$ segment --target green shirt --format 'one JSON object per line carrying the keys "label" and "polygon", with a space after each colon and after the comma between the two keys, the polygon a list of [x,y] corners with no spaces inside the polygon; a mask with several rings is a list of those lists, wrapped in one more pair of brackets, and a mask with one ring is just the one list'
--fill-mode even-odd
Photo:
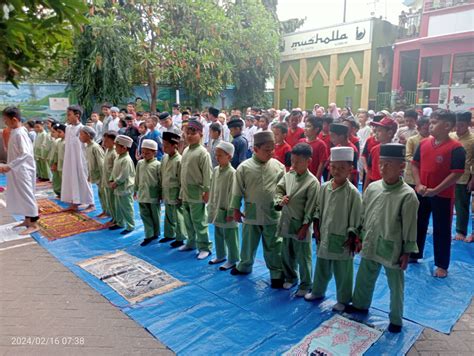
{"label": "green shirt", "polygon": [[204,192],[209,192],[210,188],[211,170],[211,159],[207,150],[201,144],[195,144],[188,147],[184,150],[181,162],[181,186],[180,197],[182,201],[193,203],[203,203],[202,196]]}
{"label": "green shirt", "polygon": [[102,167],[102,175],[101,186],[104,187],[108,187],[108,185],[110,181],[113,168],[115,160],[117,159],[118,155],[115,149],[111,148],[112,149],[106,149],[104,157],[104,161]]}
{"label": "green shirt", "polygon": [[[307,170],[304,174],[298,175],[295,171],[291,171],[285,174],[276,187],[275,205],[278,206],[286,194],[290,198],[289,203],[281,209],[282,213],[278,229],[279,236],[297,239],[297,234],[301,227],[306,224],[310,224],[313,220],[314,213],[320,188],[319,182],[314,175]],[[312,230],[309,227],[305,239],[300,241],[310,242]]]}
{"label": "green shirt", "polygon": [[102,148],[95,141],[91,141],[90,143],[86,145],[86,157],[88,169],[88,180],[92,183],[97,184],[101,184],[101,171],[103,166],[104,160],[104,153]]}
{"label": "green shirt", "polygon": [[274,202],[274,198],[277,184],[285,174],[285,167],[277,160],[272,158],[266,163],[261,162],[255,155],[250,159],[248,159],[241,163],[237,169],[233,186],[231,208],[236,209],[241,209],[241,199],[244,198],[245,206],[245,223],[253,225],[271,225],[279,223],[280,213],[275,209]]}
{"label": "green shirt", "polygon": [[399,267],[399,260],[402,254],[418,252],[417,241],[417,214],[419,203],[415,191],[401,179],[399,182],[393,185],[388,185],[382,180],[371,183],[364,194],[363,206],[362,231],[361,236],[363,240],[361,256],[370,260],[380,263],[386,267],[395,268]]}
{"label": "green shirt", "polygon": [[138,202],[143,203],[150,203],[159,204],[161,197],[161,184],[160,169],[161,163],[155,158],[148,161],[144,159],[141,160],[137,163],[134,189],[137,194]]}
{"label": "green shirt", "polygon": [[123,196],[133,194],[134,190],[135,168],[132,160],[128,152],[125,152],[117,157],[114,163],[110,179],[118,185],[114,191],[114,195]]}
{"label": "green shirt", "polygon": [[181,165],[181,156],[177,151],[171,158],[167,153],[163,157],[161,167],[162,197],[165,204],[174,205],[178,204],[180,189]]}
{"label": "green shirt", "polygon": [[62,138],[61,137],[57,143],[57,162],[58,168],[57,166],[58,171],[62,172],[64,160],[65,150],[65,140]]}
{"label": "green shirt", "polygon": [[317,256],[322,258],[334,260],[345,260],[353,258],[348,247],[344,246],[350,232],[358,233],[361,221],[362,205],[362,199],[360,194],[356,187],[348,180],[342,185],[333,190],[333,178],[330,181],[323,184],[320,191],[315,215],[315,219],[319,219],[320,241],[317,247]]}
{"label": "green shirt", "polygon": [[49,151],[48,150],[49,144],[48,139],[49,141],[48,135],[45,131],[41,131],[43,132],[37,133],[34,143],[34,153],[35,159],[47,159]]}
{"label": "green shirt", "polygon": [[235,170],[230,164],[224,168],[219,166],[214,168],[211,180],[211,184],[209,202],[207,207],[208,209],[208,222],[213,224],[218,227],[225,228],[234,228],[239,225],[234,221],[229,222],[225,221],[227,217],[233,217],[233,209],[230,208],[230,203],[232,195],[232,188],[235,174]]}
{"label": "green shirt", "polygon": [[58,162],[58,147],[60,140],[59,138],[53,140],[50,146],[50,151],[48,155],[48,160],[50,165],[59,163]]}

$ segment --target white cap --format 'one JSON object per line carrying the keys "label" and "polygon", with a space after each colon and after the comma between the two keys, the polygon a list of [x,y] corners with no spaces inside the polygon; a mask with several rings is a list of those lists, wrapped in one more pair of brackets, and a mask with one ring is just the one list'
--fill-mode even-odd
{"label": "white cap", "polygon": [[142,141],[142,142],[141,148],[144,148],[152,150],[157,151],[158,147],[157,142],[153,140],[149,139],[146,139]]}
{"label": "white cap", "polygon": [[216,149],[218,148],[223,150],[224,151],[232,157],[233,157],[234,153],[234,145],[231,143],[225,141],[221,141],[216,147]]}
{"label": "white cap", "polygon": [[334,147],[330,149],[331,156],[330,154],[330,161],[333,162],[341,161],[352,162],[354,157],[354,151],[352,147]]}
{"label": "white cap", "polygon": [[125,135],[118,135],[115,140],[115,144],[116,143],[125,147],[129,148],[132,146],[133,142],[133,140],[129,137]]}
{"label": "white cap", "polygon": [[434,110],[430,107],[425,107],[423,110],[423,116],[425,116],[429,117],[433,111]]}

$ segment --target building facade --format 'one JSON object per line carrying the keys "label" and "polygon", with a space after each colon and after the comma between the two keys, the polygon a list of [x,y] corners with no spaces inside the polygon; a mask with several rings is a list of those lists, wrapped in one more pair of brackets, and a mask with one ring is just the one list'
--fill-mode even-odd
{"label": "building facade", "polygon": [[393,51],[392,45],[397,36],[397,27],[384,20],[372,19],[290,34],[283,37],[283,43],[281,47],[281,60],[278,73],[275,80],[275,105],[279,108],[291,109],[297,107],[304,109],[312,108],[317,103],[326,107],[330,103],[334,102],[340,107],[348,106],[356,109],[360,107],[375,109],[378,93],[382,92],[390,94]]}
{"label": "building facade", "polygon": [[399,38],[394,45],[394,61],[392,81],[392,107],[417,105],[418,107],[447,108],[454,110],[474,110],[474,0],[424,0],[414,9],[400,18]]}

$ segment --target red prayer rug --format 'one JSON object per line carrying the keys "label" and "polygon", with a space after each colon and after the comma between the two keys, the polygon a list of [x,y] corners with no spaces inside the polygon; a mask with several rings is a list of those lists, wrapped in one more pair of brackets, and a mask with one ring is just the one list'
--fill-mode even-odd
{"label": "red prayer rug", "polygon": [[39,213],[40,216],[48,215],[61,212],[62,208],[58,205],[52,201],[48,199],[38,199],[37,201]]}
{"label": "red prayer rug", "polygon": [[40,233],[50,241],[63,238],[82,233],[103,229],[107,226],[81,213],[69,211],[67,212],[61,212],[48,215],[41,217],[38,221],[40,228]]}

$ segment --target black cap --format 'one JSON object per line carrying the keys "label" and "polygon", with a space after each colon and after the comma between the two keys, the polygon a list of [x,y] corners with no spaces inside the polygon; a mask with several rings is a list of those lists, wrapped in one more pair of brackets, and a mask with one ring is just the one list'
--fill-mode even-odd
{"label": "black cap", "polygon": [[244,123],[242,119],[238,118],[233,118],[235,119],[231,119],[227,124],[227,127],[230,128],[235,127],[242,128],[244,125]]}
{"label": "black cap", "polygon": [[405,145],[404,145],[397,143],[389,143],[387,144],[382,144],[380,147],[380,158],[382,159],[386,159],[405,160],[406,150]]}
{"label": "black cap", "polygon": [[346,125],[338,123],[332,123],[334,124],[330,124],[330,132],[332,132],[338,135],[348,135],[349,129]]}
{"label": "black cap", "polygon": [[165,111],[166,112],[162,112],[159,116],[160,121],[161,120],[166,120],[169,116],[170,118],[170,114],[169,113]]}
{"label": "black cap", "polygon": [[162,139],[164,141],[171,142],[169,143],[175,144],[179,144],[181,138],[180,135],[179,135],[175,133],[166,131],[167,132],[163,132]]}
{"label": "black cap", "polygon": [[208,112],[214,116],[214,117],[218,117],[219,113],[219,110],[218,109],[213,107],[209,107]]}
{"label": "black cap", "polygon": [[456,121],[463,122],[465,122],[470,123],[472,118],[472,113],[469,111],[461,111],[456,113]]}

